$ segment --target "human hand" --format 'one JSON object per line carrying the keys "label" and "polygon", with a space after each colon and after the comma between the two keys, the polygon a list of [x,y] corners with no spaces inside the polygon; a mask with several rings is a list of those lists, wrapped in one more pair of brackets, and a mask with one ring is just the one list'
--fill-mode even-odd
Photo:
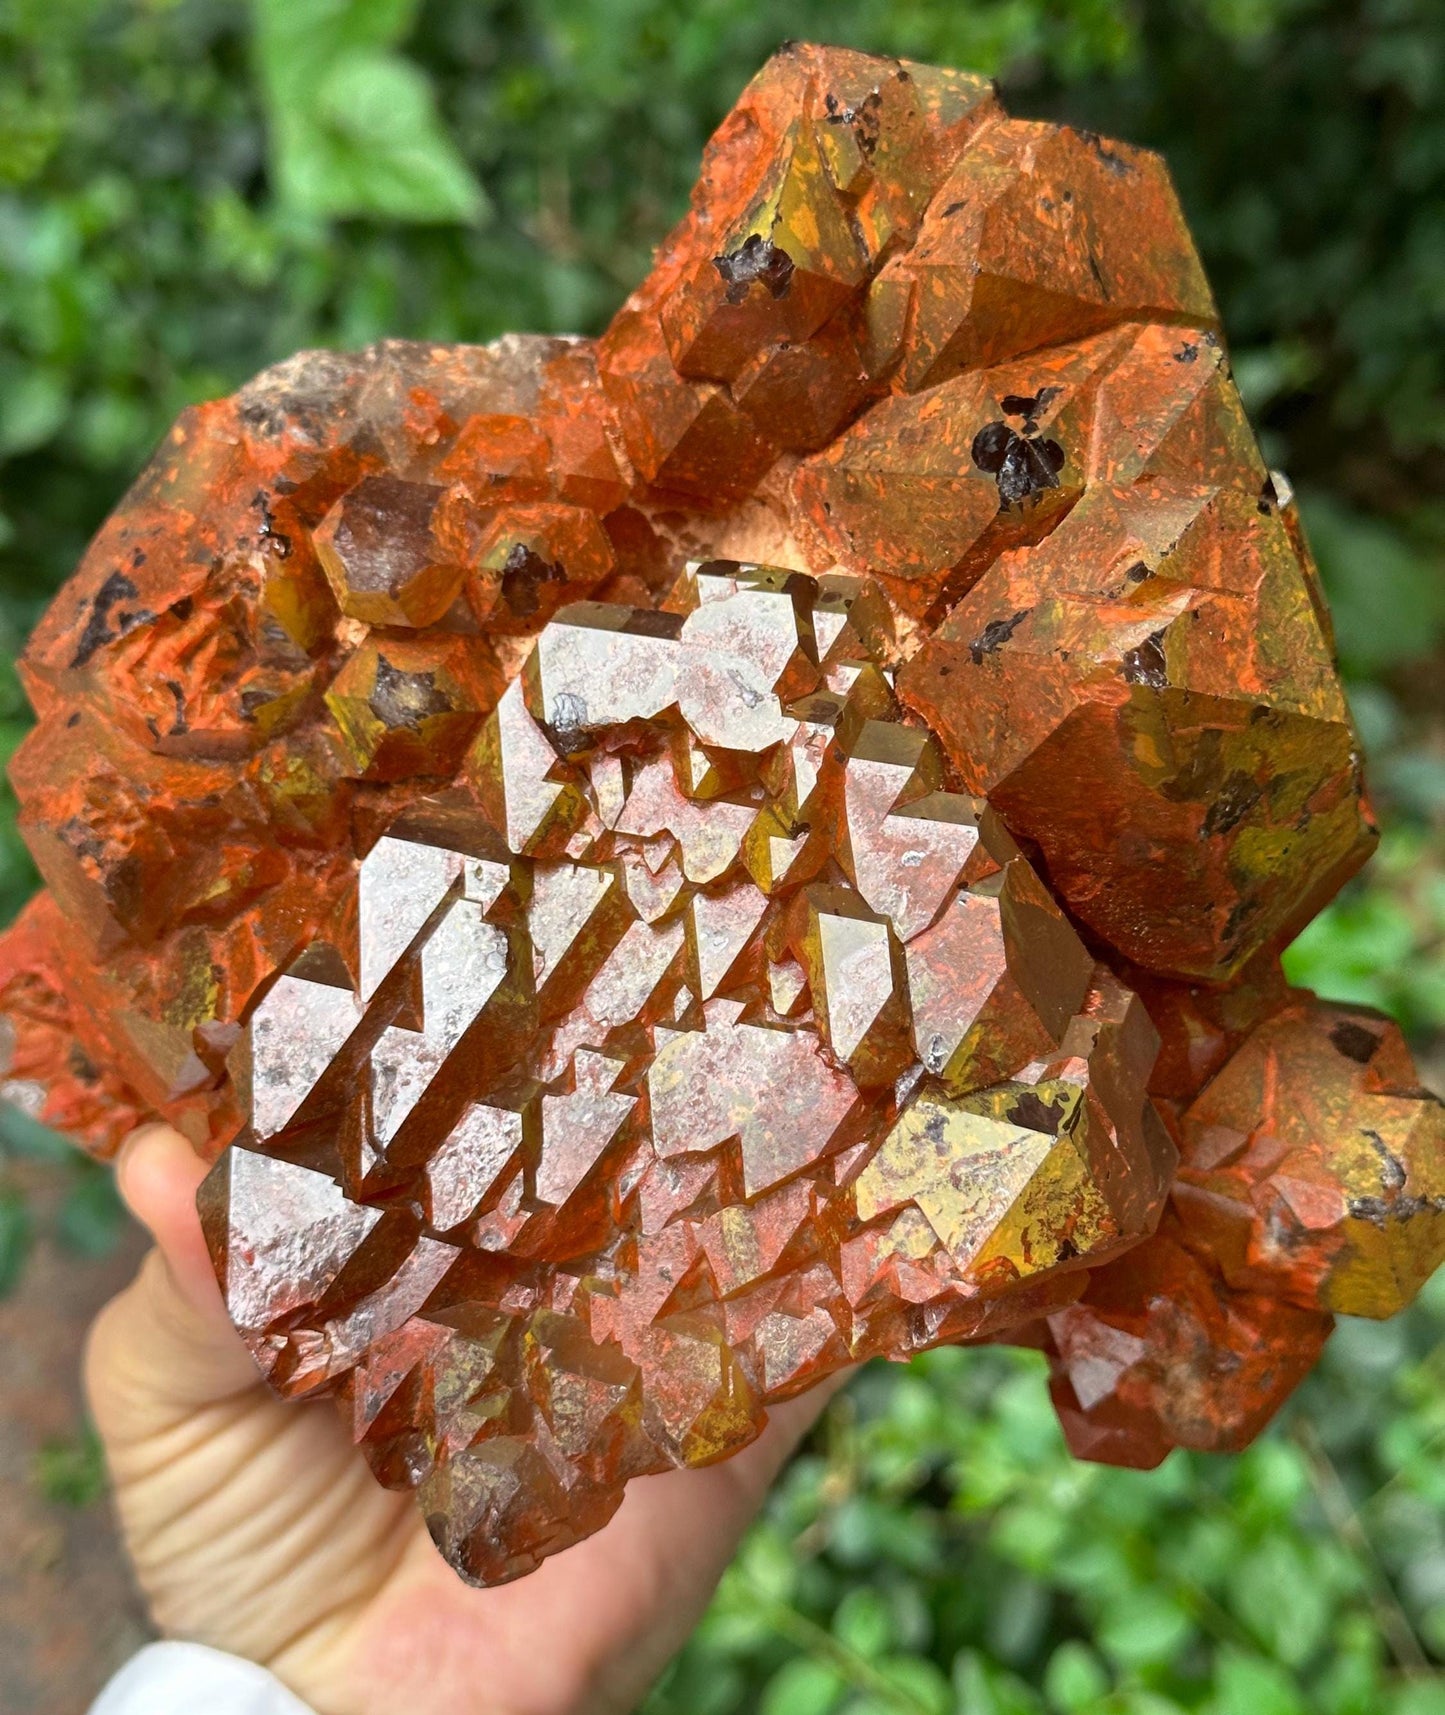
{"label": "human hand", "polygon": [[155,1240],[133,1283],[102,1310],[91,1332],[85,1366],[91,1407],[108,1459],[125,1539],[158,1627],[168,1636],[193,1639],[264,1664],[322,1715],[595,1715],[631,1709],[691,1629],[772,1480],[826,1400],[827,1386],[773,1410],[771,1424],[758,1441],[718,1466],[635,1480],[608,1526],[513,1585],[484,1591],[465,1586],[435,1550],[411,1496],[380,1489],[329,1404],[280,1402],[266,1388],[224,1310],[195,1209],[195,1192],[207,1169],[177,1132],[152,1125],[131,1138],[116,1165],[121,1195]]}

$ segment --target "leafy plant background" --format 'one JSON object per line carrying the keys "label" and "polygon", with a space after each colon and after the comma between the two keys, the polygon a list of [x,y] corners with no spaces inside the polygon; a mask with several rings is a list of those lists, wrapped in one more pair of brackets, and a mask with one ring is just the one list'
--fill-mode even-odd
{"label": "leafy plant background", "polygon": [[[306,344],[355,345],[385,333],[481,341],[512,327],[594,331],[647,266],[650,248],[683,204],[704,138],[748,76],[784,36],[811,37],[992,71],[1018,113],[1071,118],[1166,151],[1222,302],[1237,374],[1274,462],[1296,481],[1334,605],[1341,649],[1387,830],[1380,860],[1291,950],[1295,979],[1397,1014],[1438,1086],[1445,1071],[1445,10],[1428,0],[338,0],[0,0],[0,747],[8,757],[28,718],[10,664],[35,616],[176,411]],[[1395,1324],[1342,1326],[1320,1371],[1274,1431],[1236,1460],[1175,1456],[1153,1475],[1112,1472],[1067,1460],[1032,1355],[949,1351],[860,1377],[781,1484],[697,1636],[651,1701],[653,1714],[877,1715],[1445,1715],[1445,1328],[1445,1278]],[[11,1117],[0,1128],[0,1290],[23,1266],[36,1164],[67,1181],[53,1225],[82,1254],[104,1248],[118,1222],[107,1180]],[[94,1449],[84,1434],[44,1455],[36,1479],[62,1499],[94,1492]],[[7,798],[0,808],[0,912],[13,914],[35,883]]]}

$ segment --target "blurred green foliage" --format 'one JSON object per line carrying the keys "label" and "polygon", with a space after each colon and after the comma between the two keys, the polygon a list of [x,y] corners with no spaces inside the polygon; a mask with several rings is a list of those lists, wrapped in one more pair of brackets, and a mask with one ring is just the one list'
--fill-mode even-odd
{"label": "blurred green foliage", "polygon": [[1232,1460],[1175,1454],[1155,1473],[1119,1472],[1070,1460],[1049,1408],[1037,1353],[939,1350],[900,1371],[872,1367],[834,1404],[810,1447],[788,1470],[693,1641],[649,1702],[649,1715],[1206,1715],[1445,1715],[1445,1686],[1432,1665],[1445,1650],[1445,1275],[1413,1312],[1390,1325],[1343,1324],[1317,1371],[1270,1434]]}
{"label": "blurred green foliage", "polygon": [[[116,1191],[112,1173],[9,1104],[0,1103],[0,1297],[16,1285],[38,1233],[51,1237],[79,1258],[96,1258],[110,1253],[127,1218]],[[32,1194],[41,1187],[44,1196]]]}
{"label": "blurred green foliage", "polygon": [[46,1499],[59,1506],[78,1510],[94,1505],[104,1497],[108,1482],[102,1445],[92,1425],[86,1421],[73,1436],[48,1438],[36,1454],[32,1473],[35,1484]]}
{"label": "blurred green foliage", "polygon": [[[596,330],[646,267],[651,247],[683,205],[703,140],[749,74],[787,34],[990,70],[1018,113],[1072,118],[1166,151],[1221,300],[1238,378],[1272,459],[1295,478],[1321,561],[1387,834],[1380,859],[1290,951],[1294,979],[1395,1012],[1438,1081],[1445,1069],[1445,369],[1445,8],[1429,0],[471,0],[0,0],[0,752],[9,755],[27,720],[10,661],[32,619],[177,410],[305,344],[355,345],[382,334],[483,340],[509,328]],[[1445,1282],[1388,1327],[1346,1326],[1282,1425],[1238,1460],[1174,1457],[1156,1474],[1113,1473],[1066,1459],[1031,1354],[941,1351],[903,1371],[871,1370],[834,1407],[748,1541],[707,1622],[650,1705],[654,1715],[1041,1715],[1445,1715],[1445,1453]],[[107,1180],[60,1158],[56,1234],[83,1251],[104,1246],[118,1216]],[[13,1169],[48,1146],[8,1121],[0,1149],[0,1288],[18,1272],[34,1219]],[[0,804],[0,915],[14,912],[34,883],[7,801]],[[81,1442],[48,1454],[42,1484],[88,1494],[94,1459]]]}

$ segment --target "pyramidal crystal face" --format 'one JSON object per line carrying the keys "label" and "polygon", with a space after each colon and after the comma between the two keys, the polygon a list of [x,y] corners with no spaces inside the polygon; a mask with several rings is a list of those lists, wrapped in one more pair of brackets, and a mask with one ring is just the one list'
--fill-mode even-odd
{"label": "pyramidal crystal face", "polygon": [[1277,952],[1369,853],[1374,836],[1318,583],[1285,482],[1264,468],[1228,373],[1212,302],[1161,162],[1085,132],[1009,119],[982,78],[797,45],[767,64],[708,146],[692,208],[600,341],[511,336],[485,348],[386,342],[356,356],[304,352],[225,400],[186,413],[39,625],[22,667],[39,722],[12,767],[25,831],[48,887],[0,944],[6,1093],[104,1155],[144,1116],[166,1116],[216,1160],[200,1209],[231,1317],[282,1396],[331,1396],[382,1482],[415,1490],[441,1552],[475,1582],[509,1579],[606,1522],[631,1476],[724,1458],[759,1433],[771,1404],[854,1362],[957,1340],[1008,1339],[1047,1351],[1063,1430],[1079,1455],[1147,1466],[1175,1447],[1234,1448],[1256,1433],[1316,1358],[1335,1312],[1386,1316],[1410,1298],[1445,1251],[1445,1126],[1392,1024],[1287,990]]}

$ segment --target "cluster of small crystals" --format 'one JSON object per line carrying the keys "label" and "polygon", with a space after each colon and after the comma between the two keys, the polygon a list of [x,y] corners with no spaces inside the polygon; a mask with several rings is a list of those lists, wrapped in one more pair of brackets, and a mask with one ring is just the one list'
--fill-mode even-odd
{"label": "cluster of small crystals", "polygon": [[1287,990],[1277,952],[1368,855],[1374,839],[1320,589],[1286,483],[1264,467],[1231,381],[1208,289],[1161,161],[1082,131],[1009,119],[983,78],[794,44],[764,67],[709,144],[691,209],[598,342],[511,336],[485,348],[386,342],[354,357],[305,352],[227,399],[187,412],[38,626],[21,668],[39,720],[11,770],[45,891],[0,943],[4,1092],[105,1156],[139,1117],[162,1113],[215,1157],[204,1216],[235,1319],[281,1392],[336,1394],[383,1481],[418,1487],[443,1550],[471,1578],[509,1577],[603,1521],[631,1473],[720,1457],[758,1431],[770,1401],[854,1360],[948,1340],[1009,1338],[1047,1350],[1064,1432],[1081,1455],[1147,1466],[1173,1446],[1237,1447],[1263,1425],[1318,1354],[1334,1313],[1390,1315],[1445,1254],[1445,1123],[1391,1024]]}
{"label": "cluster of small crystals", "polygon": [[[1445,1255],[1445,1128],[1439,1099],[1420,1087],[1399,1028],[1369,1011],[1322,1004],[1308,993],[1288,993],[1277,973],[1261,983],[1272,1003],[1199,1094],[1182,1103],[1167,1051],[1151,1083],[1182,1152],[1168,1207],[1156,1233],[1124,1259],[1092,1274],[1081,1301],[1022,1336],[1052,1354],[1054,1400],[1071,1447],[1082,1457],[1149,1468],[1176,1446],[1235,1451],[1251,1441],[1315,1362],[1332,1327],[1332,1312],[1383,1319],[1407,1306]],[[1186,1004],[1172,1011],[1173,1023],[1193,1026],[1193,1048],[1208,1042],[1214,1059],[1235,1039],[1215,995],[1202,1012]]]}
{"label": "cluster of small crystals", "polygon": [[1145,1089],[1158,1041],[1139,1001],[1090,954],[999,821],[984,803],[944,789],[937,745],[903,721],[881,662],[892,648],[888,606],[875,586],[715,563],[692,570],[662,611],[580,603],[551,621],[489,719],[454,790],[417,805],[369,851],[322,938],[265,995],[249,1021],[250,1127],[214,1168],[201,1208],[231,1312],[273,1385],[288,1397],[338,1387],[354,1431],[383,1480],[417,1485],[444,1551],[474,1579],[506,1578],[606,1520],[630,1475],[722,1456],[756,1435],[766,1406],[849,1362],[992,1332],[1075,1300],[1083,1266],[1117,1256],[1156,1225],[1177,1156]]}

